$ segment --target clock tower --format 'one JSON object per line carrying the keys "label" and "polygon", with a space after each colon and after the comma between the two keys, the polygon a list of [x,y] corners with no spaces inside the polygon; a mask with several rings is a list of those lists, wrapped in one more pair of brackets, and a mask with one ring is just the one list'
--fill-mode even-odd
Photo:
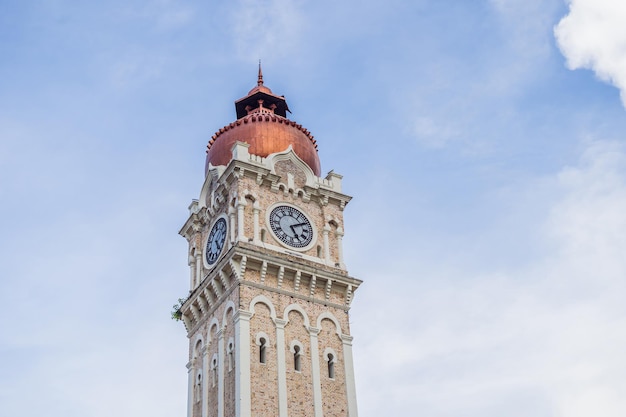
{"label": "clock tower", "polygon": [[184,321],[190,343],[188,369],[188,417],[357,417],[357,409],[348,311],[355,291],[362,282],[348,275],[342,255],[343,210],[351,198],[341,191],[341,176],[332,171],[322,178],[316,142],[308,130],[287,118],[288,107],[285,99],[264,86],[260,65],[257,85],[244,97],[235,102],[237,120],[218,130],[208,143],[204,183],[199,196],[189,207],[189,217],[179,233],[189,242],[190,293],[175,315]]}

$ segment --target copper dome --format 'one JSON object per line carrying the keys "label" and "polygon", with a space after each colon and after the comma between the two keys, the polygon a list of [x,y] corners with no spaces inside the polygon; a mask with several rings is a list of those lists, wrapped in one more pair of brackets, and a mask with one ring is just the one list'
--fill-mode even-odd
{"label": "copper dome", "polygon": [[317,176],[321,176],[321,171],[316,142],[310,132],[297,123],[286,118],[286,113],[289,109],[283,96],[275,96],[264,84],[260,67],[258,85],[249,92],[247,96],[235,102],[238,119],[216,132],[208,143],[205,173],[208,172],[209,164],[215,166],[228,164],[232,158],[231,150],[236,141],[246,142],[250,145],[248,153],[264,157],[273,153],[285,151],[290,145],[293,150],[313,171]]}

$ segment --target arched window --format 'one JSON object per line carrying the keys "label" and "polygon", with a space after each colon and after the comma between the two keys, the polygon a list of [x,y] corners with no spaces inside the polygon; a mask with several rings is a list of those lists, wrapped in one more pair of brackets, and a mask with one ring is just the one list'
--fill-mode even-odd
{"label": "arched window", "polygon": [[301,370],[301,350],[300,346],[296,345],[294,347],[294,370],[298,372],[302,371]]}
{"label": "arched window", "polygon": [[233,355],[234,347],[234,343],[231,339],[228,344],[227,349],[228,370],[228,372],[231,372],[233,368]]}
{"label": "arched window", "polygon": [[203,344],[202,340],[198,340],[196,343],[194,348],[193,359],[196,360],[200,358],[202,353]]}
{"label": "arched window", "polygon": [[212,360],[211,365],[212,386],[215,387],[217,380],[217,371],[218,363],[217,356],[214,356]]}
{"label": "arched window", "polygon": [[265,338],[261,337],[259,341],[260,342],[259,349],[259,361],[262,365],[266,363],[266,354],[267,342]]}
{"label": "arched window", "polygon": [[332,353],[329,353],[327,357],[328,363],[328,378],[333,379],[334,379],[335,375],[334,366],[334,357]]}
{"label": "arched window", "polygon": [[201,400],[202,386],[202,375],[203,374],[199,373],[197,374],[196,383],[194,389],[194,393],[195,401],[198,402]]}
{"label": "arched window", "polygon": [[324,350],[323,356],[327,363],[327,374],[329,379],[334,380],[335,378],[335,364],[337,361],[337,354],[332,348],[328,347]]}

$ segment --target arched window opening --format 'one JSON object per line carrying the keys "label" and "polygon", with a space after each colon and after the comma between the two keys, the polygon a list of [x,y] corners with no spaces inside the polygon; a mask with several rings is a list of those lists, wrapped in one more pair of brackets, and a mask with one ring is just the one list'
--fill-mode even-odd
{"label": "arched window opening", "polygon": [[228,372],[231,372],[233,368],[233,351],[234,349],[233,342],[230,342],[227,349],[228,370]]}
{"label": "arched window opening", "polygon": [[211,366],[212,386],[215,387],[217,380],[217,358],[213,358]]}
{"label": "arched window opening", "polygon": [[200,358],[203,345],[202,340],[198,340],[196,344],[195,345],[193,356],[193,358],[194,360]]}
{"label": "arched window opening", "polygon": [[265,229],[261,229],[261,237],[260,235],[261,242],[265,242],[266,236],[266,231]]}
{"label": "arched window opening", "polygon": [[333,354],[329,353],[328,356],[328,378],[333,379],[335,378],[334,362],[334,358]]}
{"label": "arched window opening", "polygon": [[300,346],[296,345],[294,347],[294,367],[295,371],[300,372],[301,370],[301,351]]}
{"label": "arched window opening", "polygon": [[266,363],[266,350],[267,342],[265,338],[260,338],[259,343],[260,341],[259,352],[259,361],[262,365]]}
{"label": "arched window opening", "polygon": [[195,386],[194,389],[194,393],[195,401],[198,402],[201,400],[202,386],[202,374],[198,373]]}
{"label": "arched window opening", "polygon": [[317,257],[320,258],[322,257],[322,248],[319,244],[317,247]]}

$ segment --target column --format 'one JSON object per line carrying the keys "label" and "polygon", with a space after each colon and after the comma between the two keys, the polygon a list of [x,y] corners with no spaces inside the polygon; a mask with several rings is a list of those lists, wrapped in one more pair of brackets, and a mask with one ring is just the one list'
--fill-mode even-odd
{"label": "column", "polygon": [[188,362],[186,366],[188,370],[188,392],[187,413],[187,417],[192,417],[193,405],[193,396],[195,379],[194,370],[192,364],[192,362]]}
{"label": "column", "polygon": [[224,335],[225,327],[223,327],[217,331],[218,341],[218,417],[224,417],[224,354],[225,350],[224,341]]}
{"label": "column", "polygon": [[320,329],[312,327],[309,327],[311,360],[313,390],[314,410],[314,417],[323,417],[321,384],[320,367],[319,355],[318,340],[318,336]]}
{"label": "column", "polygon": [[196,277],[195,284],[192,288],[192,290],[199,285],[200,285],[201,280],[202,266],[202,251],[200,250],[196,252],[196,263],[195,261],[196,269]]}
{"label": "column", "polygon": [[343,248],[342,239],[344,235],[343,230],[340,226],[336,231],[335,234],[337,239],[337,243],[338,261],[339,265],[343,268],[345,268],[345,266],[343,256]]}
{"label": "column", "polygon": [[193,290],[195,287],[194,283],[195,279],[196,272],[195,269],[196,261],[194,256],[190,255],[189,254],[188,260],[188,264],[190,267],[190,290]]}
{"label": "column", "polygon": [[343,355],[345,370],[345,377],[348,406],[348,417],[358,417],[356,397],[355,381],[352,352],[352,337],[348,335],[341,335],[343,346]]}
{"label": "column", "polygon": [[286,376],[285,338],[284,337],[284,328],[287,322],[285,320],[276,318],[274,322],[276,326],[276,340],[278,383],[278,399],[279,413],[278,417],[288,417],[288,404]]}
{"label": "column", "polygon": [[260,209],[259,204],[256,200],[253,205],[253,229],[254,233],[253,238],[254,243],[258,243],[260,239],[259,234],[260,234],[259,225],[259,215]]}
{"label": "column", "polygon": [[327,225],[325,225],[323,229],[323,236],[324,252],[325,260],[328,265],[331,261],[330,258],[329,235],[330,227]]}
{"label": "column", "polygon": [[209,361],[208,357],[209,351],[208,346],[206,343],[201,350],[202,360],[202,383],[201,387],[202,391],[201,393],[202,397],[202,417],[207,417],[208,413],[208,398],[209,380],[207,377],[209,374]]}
{"label": "column", "polygon": [[250,319],[253,313],[243,310],[238,310],[234,317],[235,333],[235,363],[236,417],[251,417],[251,386],[250,363],[251,352],[250,351],[251,342],[250,337]]}
{"label": "column", "polygon": [[237,240],[241,241],[245,241],[244,224],[244,211],[246,204],[245,202],[239,202],[237,205]]}
{"label": "column", "polygon": [[229,217],[229,221],[230,239],[231,244],[235,242],[236,236],[235,227],[236,229],[235,215],[235,210],[231,207],[230,206],[228,213]]}

